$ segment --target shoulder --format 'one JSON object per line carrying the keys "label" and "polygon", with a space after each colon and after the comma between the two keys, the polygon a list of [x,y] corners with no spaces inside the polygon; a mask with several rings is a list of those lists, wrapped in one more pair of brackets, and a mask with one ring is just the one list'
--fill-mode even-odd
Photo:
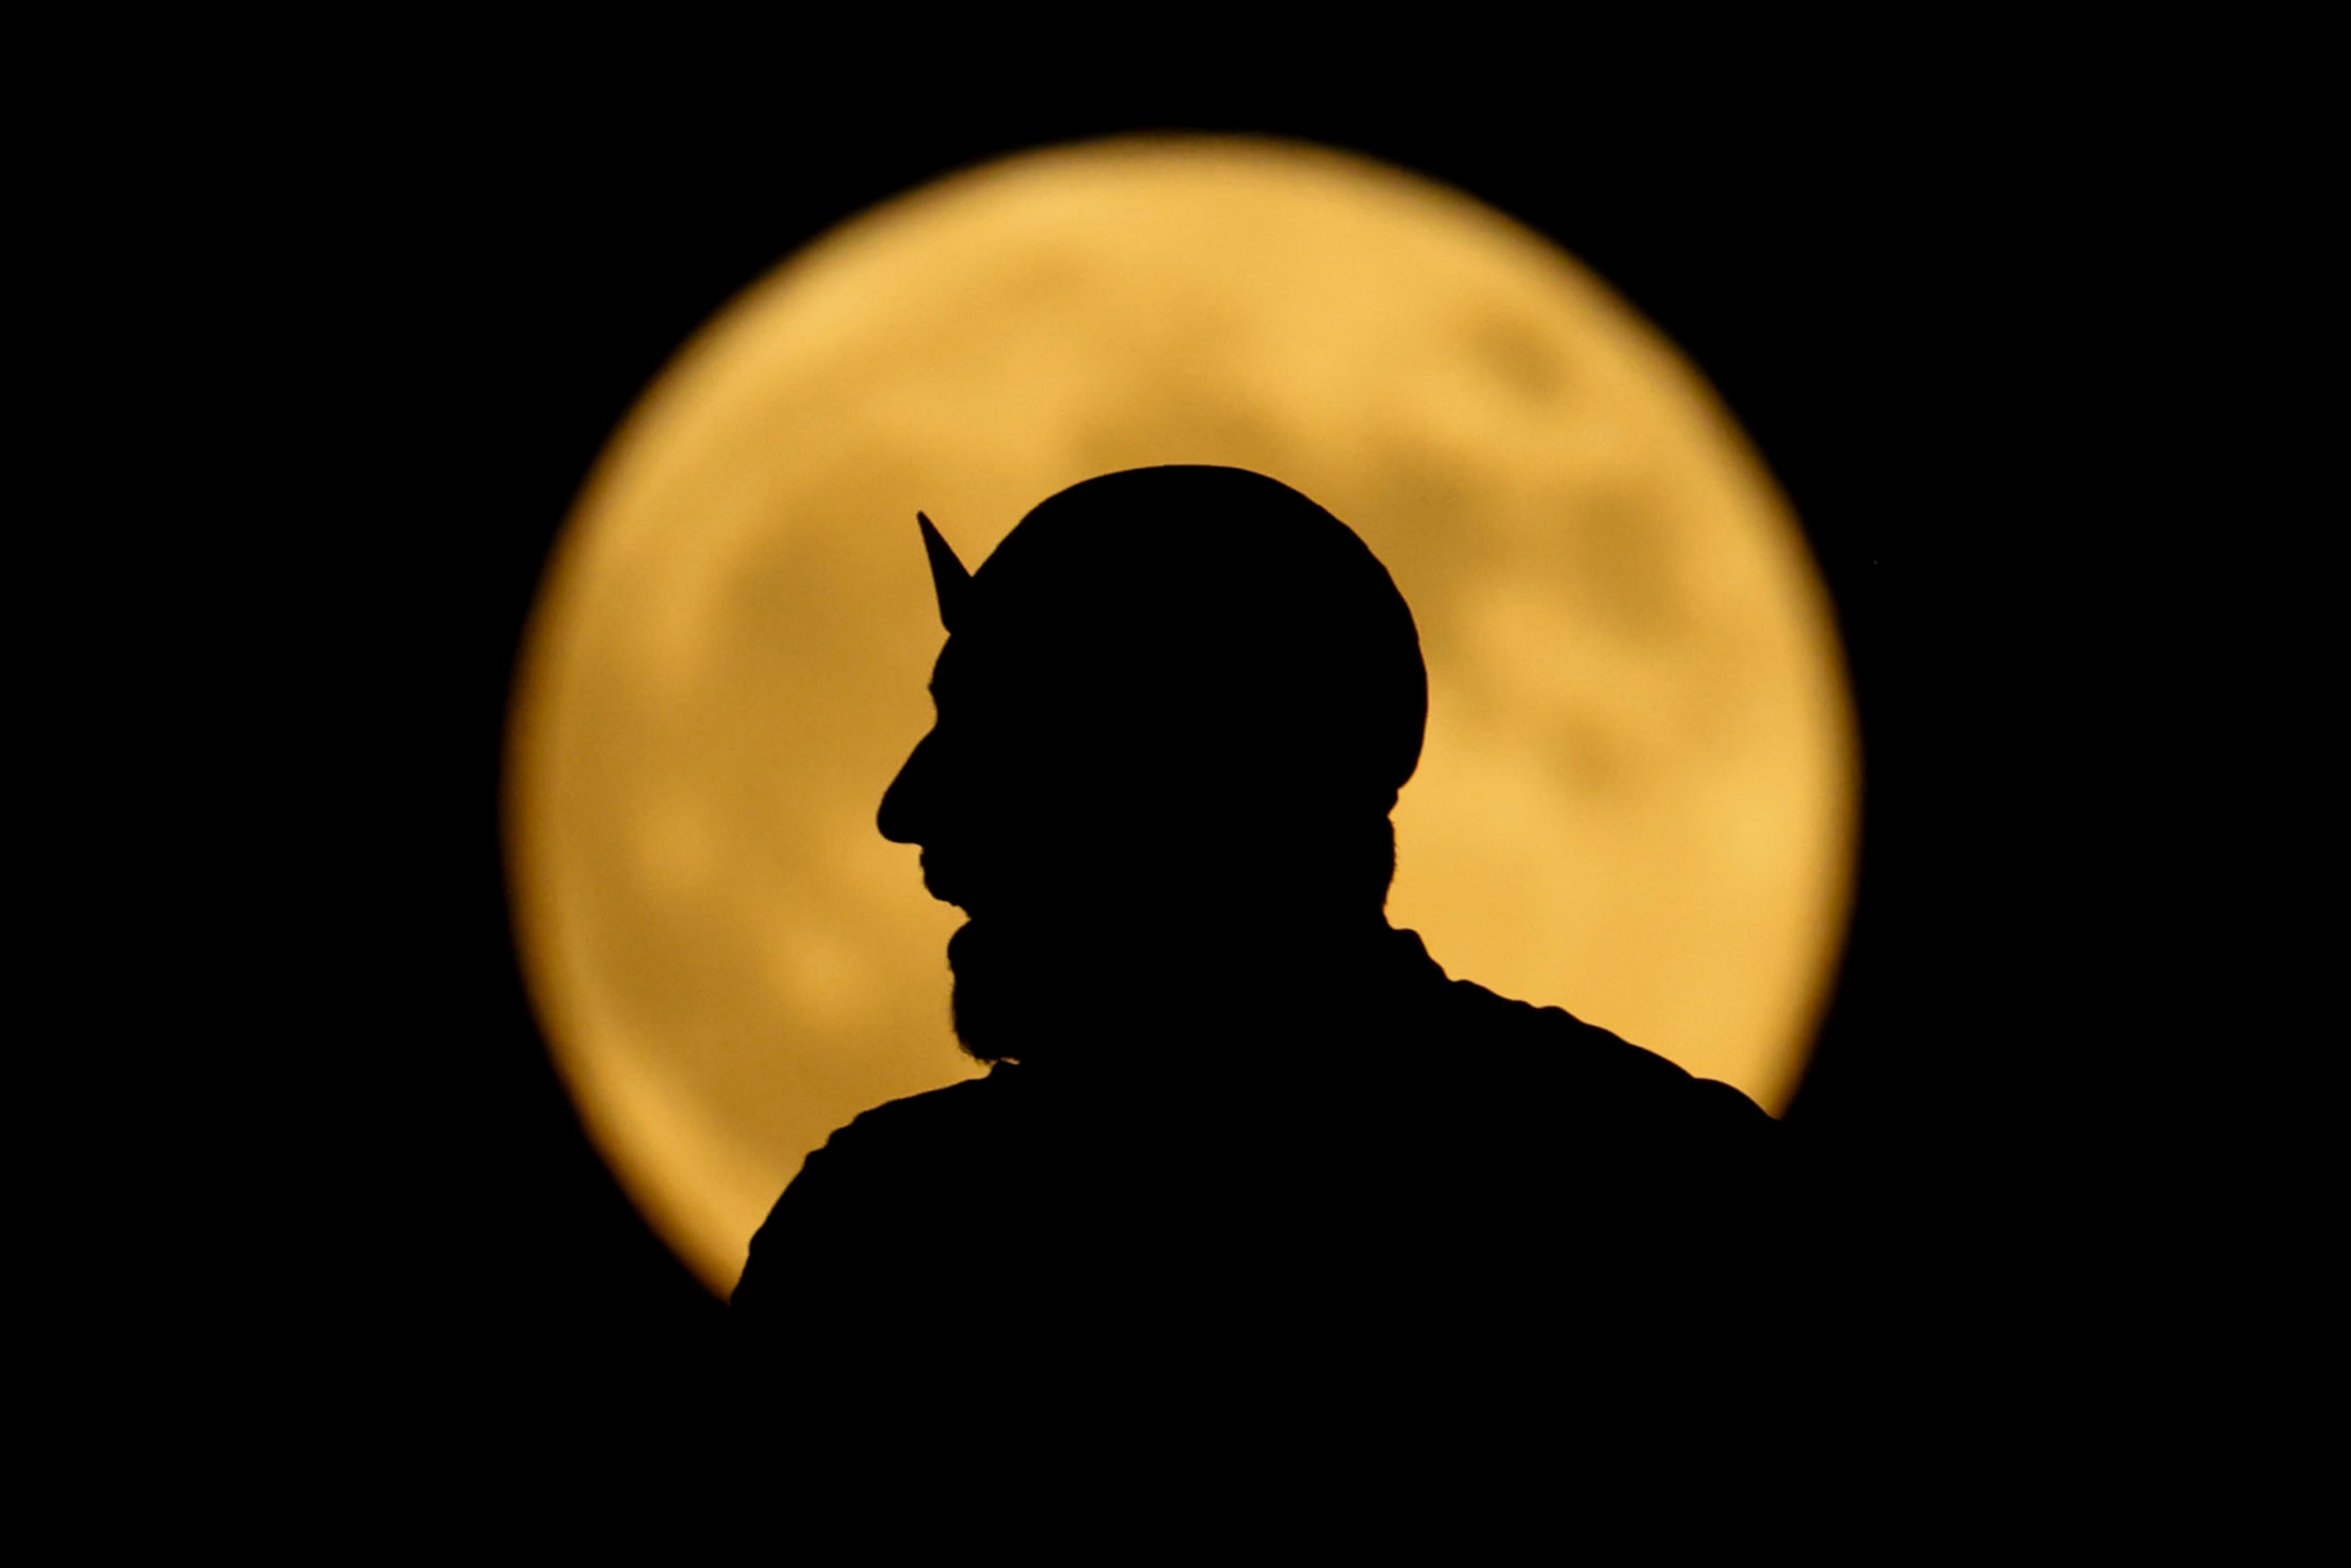
{"label": "shoulder", "polygon": [[902,1230],[967,1187],[985,1144],[1002,1139],[1004,1123],[1021,1097],[1010,1069],[998,1068],[992,1075],[891,1102],[859,1114],[808,1155],[751,1240],[746,1270],[733,1295],[737,1307],[762,1304],[783,1272],[801,1273],[815,1259],[843,1265],[879,1236]]}
{"label": "shoulder", "polygon": [[1473,1081],[1500,1080],[1555,1102],[1555,1093],[1615,1113],[1657,1107],[1678,1114],[1756,1125],[1777,1125],[1761,1107],[1734,1086],[1694,1076],[1676,1063],[1554,1006],[1540,1006],[1506,998],[1474,983],[1449,977],[1416,933],[1399,928],[1390,932],[1392,972],[1403,982],[1397,996],[1413,998],[1401,1009],[1423,1046],[1441,1052],[1447,1070]]}
{"label": "shoulder", "polygon": [[987,1075],[889,1102],[861,1113],[829,1137],[826,1144],[809,1157],[811,1165],[827,1155],[843,1151],[856,1155],[913,1140],[926,1141],[956,1131],[982,1125],[1004,1113],[1018,1096],[1018,1069],[1000,1065]]}
{"label": "shoulder", "polygon": [[811,1187],[822,1188],[853,1176],[863,1182],[883,1178],[921,1179],[910,1167],[920,1161],[961,1160],[973,1142],[998,1134],[1024,1101],[1018,1069],[1001,1065],[984,1077],[889,1102],[859,1114],[808,1155],[784,1197]]}
{"label": "shoulder", "polygon": [[1447,1032],[1458,1030],[1479,1056],[1492,1059],[1497,1069],[1604,1117],[1752,1135],[1777,1124],[1753,1100],[1730,1084],[1696,1077],[1677,1064],[1555,1007],[1541,1007],[1504,998],[1469,981],[1447,981],[1438,1009]]}

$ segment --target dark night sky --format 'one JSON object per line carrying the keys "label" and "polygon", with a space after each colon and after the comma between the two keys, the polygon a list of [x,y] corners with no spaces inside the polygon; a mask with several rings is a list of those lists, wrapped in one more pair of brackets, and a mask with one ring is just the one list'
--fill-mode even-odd
{"label": "dark night sky", "polygon": [[600,1366],[658,1381],[711,1336],[719,1312],[637,1220],[584,1143],[548,1069],[513,967],[497,855],[496,775],[508,670],[543,555],[598,447],[665,358],[729,296],[831,224],[942,172],[1020,147],[1127,130],[1272,131],[1346,146],[1449,181],[1560,240],[1664,328],[1719,388],[1795,502],[1836,600],[1862,709],[1866,793],[1862,888],[1852,949],[1820,1057],[1791,1118],[1867,1183],[1915,1177],[1962,1118],[1996,1129],[2015,1053],[1970,1049],[1970,1031],[2017,998],[1985,954],[1998,892],[1949,873],[2002,838],[2022,807],[1983,780],[2000,769],[1986,704],[2022,655],[1953,641],[1976,614],[1969,560],[2032,532],[2014,507],[2017,449],[2051,413],[2045,388],[2071,373],[2068,342],[2042,331],[2085,267],[2062,239],[2068,194],[2017,135],[1947,94],[1918,102],[1722,99],[1711,112],[1663,94],[1465,116],[1239,90],[1216,103],[1171,92],[1119,108],[933,106],[897,93],[851,119],[803,110],[769,118],[559,104],[526,115],[465,102],[350,127],[269,189],[281,271],[246,283],[284,318],[286,411],[340,517],[318,570],[365,585],[357,623],[325,592],[301,612],[322,658],[290,663],[277,689],[304,777],[292,837],[355,847],[302,866],[291,946],[305,956],[296,1022],[335,1041],[312,1087],[335,1103],[305,1233],[322,1239],[329,1275],[397,1309],[402,1336],[471,1363],[595,1345]]}

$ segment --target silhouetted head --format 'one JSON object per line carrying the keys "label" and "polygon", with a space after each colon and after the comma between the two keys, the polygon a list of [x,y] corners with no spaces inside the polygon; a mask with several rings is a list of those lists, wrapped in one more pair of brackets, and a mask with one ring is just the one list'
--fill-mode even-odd
{"label": "silhouetted head", "polygon": [[1033,1054],[1040,988],[1088,1005],[1144,1005],[1170,966],[1378,921],[1395,862],[1388,814],[1419,758],[1426,710],[1426,678],[1412,616],[1385,570],[1351,529],[1301,495],[1261,475],[1225,467],[1158,467],[1102,476],[1052,497],[1032,511],[968,579],[941,539],[925,528],[950,636],[933,679],[938,718],[883,798],[879,822],[885,838],[921,845],[926,885],[972,917],[953,941],[958,1030],[980,1056]]}

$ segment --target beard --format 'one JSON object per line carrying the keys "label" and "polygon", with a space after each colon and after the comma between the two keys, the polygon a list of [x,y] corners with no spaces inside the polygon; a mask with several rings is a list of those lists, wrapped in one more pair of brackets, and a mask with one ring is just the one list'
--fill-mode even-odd
{"label": "beard", "polygon": [[970,921],[956,930],[946,946],[952,977],[951,1012],[954,1031],[964,1052],[977,1061],[990,1064],[1008,1059],[1022,1060],[1036,1055],[1039,1038],[1050,1026],[1053,988],[1040,962],[1040,941],[1013,923]]}
{"label": "beard", "polygon": [[1312,998],[1312,922],[1270,920],[1256,926],[1188,909],[1185,919],[1151,918],[1125,909],[1090,919],[1083,908],[1075,918],[997,909],[966,922],[947,941],[953,1029],[965,1053],[981,1063],[1085,1061],[1098,1067],[1137,1066],[1210,1038],[1228,1041],[1253,1031],[1305,1027],[1301,998]]}
{"label": "beard", "polygon": [[984,1063],[1064,1059],[1077,1050],[1103,1050],[1110,1044],[1095,1038],[1106,1032],[1130,1033],[1138,998],[1129,973],[1133,953],[1115,951],[1093,935],[1068,928],[1045,928],[1001,915],[968,921],[948,941],[947,956],[954,980],[950,1008],[955,1033],[966,1054]]}

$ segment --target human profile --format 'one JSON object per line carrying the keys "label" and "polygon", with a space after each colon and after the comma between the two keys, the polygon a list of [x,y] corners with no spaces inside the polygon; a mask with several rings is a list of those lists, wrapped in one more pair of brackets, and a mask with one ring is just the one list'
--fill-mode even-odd
{"label": "human profile", "polygon": [[870,1110],[811,1154],[752,1243],[733,1315],[755,1340],[850,1360],[942,1322],[975,1328],[1069,1368],[1179,1338],[1215,1361],[1346,1345],[1428,1346],[1484,1337],[1516,1348],[1551,1333],[1602,1338],[1699,1314],[1768,1254],[1782,1128],[1750,1099],[1573,1017],[1457,981],[1384,909],[1396,852],[1390,814],[1421,755],[1429,692],[1414,617],[1385,568],[1338,517],[1275,479],[1238,468],[1166,465],[1093,477],[1039,504],[974,572],[925,517],[918,524],[948,636],[931,682],[937,715],[880,802],[882,834],[919,848],[925,887],[968,916],[948,943],[955,1032],[987,1075]]}

